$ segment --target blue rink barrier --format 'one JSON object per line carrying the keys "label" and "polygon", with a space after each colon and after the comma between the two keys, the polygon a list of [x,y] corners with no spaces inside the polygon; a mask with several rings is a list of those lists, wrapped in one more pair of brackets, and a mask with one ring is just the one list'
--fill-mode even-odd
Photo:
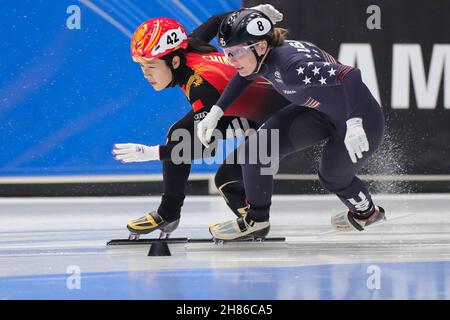
{"label": "blue rink barrier", "polygon": [[[139,66],[130,59],[130,35],[145,20],[159,16],[175,18],[190,32],[213,15],[237,9],[242,4],[237,0],[203,1],[147,1],[143,0],[123,1],[101,1],[79,0],[45,1],[23,0],[20,4],[9,1],[2,3],[6,8],[0,12],[0,25],[3,46],[10,49],[1,51],[0,76],[0,143],[3,147],[0,156],[0,177],[82,175],[137,174],[161,173],[161,163],[130,164],[124,165],[114,159],[111,153],[113,143],[130,142],[152,145],[163,144],[168,127],[191,109],[181,89],[172,88],[159,92],[154,91],[144,78]],[[214,172],[217,166],[194,165],[193,172]],[[80,15],[79,29],[68,26],[77,8]]]}

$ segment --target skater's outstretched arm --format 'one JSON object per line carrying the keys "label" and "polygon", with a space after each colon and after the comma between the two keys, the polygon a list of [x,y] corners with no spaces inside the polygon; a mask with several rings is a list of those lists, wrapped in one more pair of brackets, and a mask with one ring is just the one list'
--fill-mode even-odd
{"label": "skater's outstretched arm", "polygon": [[231,13],[232,12],[225,12],[227,13],[219,14],[215,15],[211,17],[206,21],[194,30],[188,37],[195,38],[202,40],[206,42],[210,42],[217,35],[217,31],[223,19]]}
{"label": "skater's outstretched arm", "polygon": [[[194,30],[189,36],[193,38],[197,38],[206,42],[210,42],[217,35],[218,29],[223,19],[234,11],[224,13],[215,15],[211,17],[206,21]],[[270,4],[263,4],[250,8],[252,9],[261,11],[265,14],[272,20],[273,24],[282,21],[284,15],[277,10]]]}

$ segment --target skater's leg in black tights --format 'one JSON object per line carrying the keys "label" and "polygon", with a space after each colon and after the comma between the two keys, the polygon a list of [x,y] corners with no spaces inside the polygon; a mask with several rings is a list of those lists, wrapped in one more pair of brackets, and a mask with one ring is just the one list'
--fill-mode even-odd
{"label": "skater's leg in black tights", "polygon": [[[295,151],[304,149],[312,145],[316,144],[330,136],[330,124],[321,114],[316,111],[294,105],[287,107],[270,118],[259,131],[248,139],[247,143],[239,148],[239,152],[245,152],[245,163],[243,166],[243,177],[247,198],[250,208],[247,218],[256,221],[264,221],[269,219],[269,214],[273,189],[273,176],[268,174],[261,174],[263,169],[268,166],[257,159],[256,164],[251,164],[255,159],[250,156],[251,154],[251,146],[268,143],[268,154],[278,147],[279,151],[279,158],[274,160],[279,162],[282,158]],[[273,130],[278,130],[278,134],[279,138],[277,142],[278,146],[273,145],[270,138],[264,141],[263,129],[268,131],[269,138]]]}
{"label": "skater's leg in black tights", "polygon": [[191,164],[177,164],[177,165],[170,161],[163,161],[163,190],[164,190],[158,212],[167,222],[170,222],[179,219],[181,210],[185,196],[185,190],[190,171]]}
{"label": "skater's leg in black tights", "polygon": [[326,144],[323,151],[319,172],[319,178],[322,186],[331,192],[336,194],[339,198],[348,208],[352,212],[358,214],[361,218],[365,218],[371,215],[375,209],[368,189],[365,183],[356,176],[357,172],[365,165],[372,155],[378,148],[381,143],[383,135],[384,123],[383,115],[377,102],[366,94],[366,98],[364,112],[353,116],[362,118],[364,127],[369,144],[369,151],[363,153],[363,158],[357,160],[357,164],[352,162],[343,142],[345,136],[344,132],[334,135]]}
{"label": "skater's leg in black tights", "polygon": [[235,215],[239,217],[247,213],[248,209],[248,205],[246,202],[246,198],[244,185],[242,177],[242,168],[237,162],[236,152],[232,152],[227,159],[233,159],[233,163],[227,162],[220,166],[215,176],[215,184],[219,192],[223,197],[228,205]]}

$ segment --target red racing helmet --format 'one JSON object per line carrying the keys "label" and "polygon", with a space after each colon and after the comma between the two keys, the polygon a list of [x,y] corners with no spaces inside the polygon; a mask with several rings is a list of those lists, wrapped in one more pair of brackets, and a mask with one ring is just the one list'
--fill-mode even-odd
{"label": "red racing helmet", "polygon": [[140,25],[133,34],[131,41],[131,56],[135,62],[143,62],[148,61],[162,57],[178,49],[186,49],[188,45],[188,36],[183,26],[176,20],[169,18],[155,18],[147,21]]}

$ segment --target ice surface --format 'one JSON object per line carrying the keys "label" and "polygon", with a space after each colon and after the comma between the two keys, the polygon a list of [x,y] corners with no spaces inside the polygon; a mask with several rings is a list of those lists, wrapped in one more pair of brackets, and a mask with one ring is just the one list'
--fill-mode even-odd
{"label": "ice surface", "polygon": [[[265,276],[255,279],[256,283],[272,282],[285,270],[291,270],[298,276],[299,269],[308,266],[370,265],[409,263],[402,269],[417,272],[414,265],[423,267],[425,262],[439,263],[450,261],[450,195],[431,194],[427,195],[379,195],[374,197],[375,201],[386,209],[388,222],[365,231],[345,234],[318,235],[331,229],[329,215],[344,208],[334,196],[274,196],[271,216],[271,236],[283,236],[287,238],[286,243],[229,244],[221,246],[210,244],[175,244],[170,246],[172,257],[147,257],[148,246],[105,247],[109,239],[127,238],[128,232],[125,227],[128,220],[142,215],[156,208],[160,197],[49,198],[12,198],[0,200],[0,282],[7,281],[0,291],[0,298],[31,298],[48,297],[39,284],[45,279],[65,281],[69,266],[77,266],[83,274],[99,281],[102,277],[125,273],[127,283],[135,281],[140,274],[156,274],[175,279],[183,272],[183,277],[198,277],[199,270],[206,270],[204,274],[231,273],[236,277],[248,275],[248,271],[275,270]],[[212,223],[233,218],[222,199],[215,196],[188,197],[183,208],[180,226],[171,236],[178,237],[209,237],[208,226]],[[439,289],[438,298],[450,298],[449,271],[439,275],[447,285],[444,290]],[[41,289],[16,292],[19,280],[36,285]],[[312,298],[301,296],[298,288],[283,296],[283,289],[277,289],[277,297],[298,298]],[[108,294],[93,290],[87,298],[108,298]],[[389,218],[409,213],[413,215],[389,222]],[[329,284],[338,281],[328,272]],[[134,295],[119,295],[112,298],[130,298]],[[335,295],[319,297],[335,299]],[[360,274],[358,278],[364,278],[368,274]],[[156,233],[145,237],[157,237]]]}

